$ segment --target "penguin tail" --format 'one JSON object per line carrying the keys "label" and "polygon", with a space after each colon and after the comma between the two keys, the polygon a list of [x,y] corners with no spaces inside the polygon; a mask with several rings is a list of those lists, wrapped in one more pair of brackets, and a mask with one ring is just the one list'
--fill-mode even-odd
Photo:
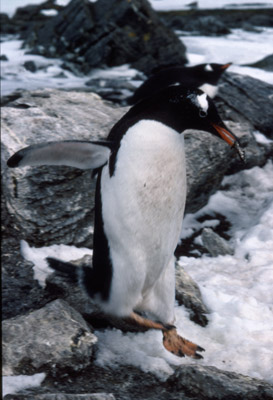
{"label": "penguin tail", "polygon": [[73,264],[68,262],[64,262],[55,258],[47,257],[46,260],[48,264],[48,266],[59,273],[59,274],[64,275],[69,278],[72,282],[78,282],[79,272],[79,268],[77,267]]}

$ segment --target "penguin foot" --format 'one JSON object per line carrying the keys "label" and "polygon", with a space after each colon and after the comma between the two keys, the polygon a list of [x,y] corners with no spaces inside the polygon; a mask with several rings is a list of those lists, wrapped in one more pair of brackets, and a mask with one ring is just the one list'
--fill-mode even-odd
{"label": "penguin foot", "polygon": [[163,344],[165,348],[173,354],[179,357],[183,357],[186,355],[195,359],[200,359],[204,358],[196,351],[205,351],[203,348],[189,341],[178,335],[178,334],[175,328],[168,330],[163,330]]}

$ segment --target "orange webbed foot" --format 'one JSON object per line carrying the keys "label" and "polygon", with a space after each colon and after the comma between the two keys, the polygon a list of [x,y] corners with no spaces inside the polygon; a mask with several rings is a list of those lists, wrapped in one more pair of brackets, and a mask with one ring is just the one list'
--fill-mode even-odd
{"label": "orange webbed foot", "polygon": [[179,335],[178,334],[175,328],[172,328],[168,330],[163,330],[163,344],[165,348],[173,354],[174,354],[179,357],[183,357],[186,355],[195,359],[199,359],[204,358],[196,351],[203,351],[205,350],[201,347],[191,342],[184,338]]}

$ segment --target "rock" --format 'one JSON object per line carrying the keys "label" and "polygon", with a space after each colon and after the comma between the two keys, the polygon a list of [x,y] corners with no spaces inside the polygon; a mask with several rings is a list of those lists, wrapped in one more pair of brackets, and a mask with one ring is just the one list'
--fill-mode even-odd
{"label": "rock", "polygon": [[267,382],[230,372],[220,370],[214,367],[197,365],[185,365],[179,367],[176,371],[167,381],[167,383],[173,392],[180,391],[191,397],[200,399],[223,400],[232,399],[237,400],[241,399],[248,400],[259,400],[257,399],[270,400],[273,398],[273,386]]}
{"label": "rock", "polygon": [[16,11],[12,18],[4,24],[4,30],[8,33],[19,33],[23,39],[26,36],[32,31],[43,25],[46,21],[50,19],[52,11],[57,12],[63,8],[62,6],[58,4],[55,0],[47,0],[47,1],[37,4],[26,5],[25,7],[19,7]]}
{"label": "rock", "polygon": [[216,257],[219,255],[233,255],[234,251],[226,240],[222,238],[210,228],[204,228],[202,232],[202,240],[203,244],[207,249],[211,255],[212,257]]}
{"label": "rock", "polygon": [[1,34],[13,34],[17,32],[17,30],[15,26],[12,21],[8,15],[4,13],[0,13],[0,20]]}
{"label": "rock", "polygon": [[63,300],[57,300],[48,304],[43,308],[32,312],[27,315],[18,317],[3,321],[2,327],[3,353],[3,375],[32,374],[46,369],[55,374],[58,369],[62,370],[66,369],[78,371],[89,365],[93,351],[93,347],[97,340],[90,330],[87,324],[80,315]]}
{"label": "rock", "polygon": [[268,56],[263,58],[263,59],[258,61],[254,63],[248,64],[244,64],[244,66],[250,66],[248,67],[258,68],[262,69],[266,71],[273,71],[273,54],[272,54]]}
{"label": "rock", "polygon": [[23,67],[24,65],[25,69],[29,71],[34,73],[35,72],[37,71],[37,67],[34,61],[30,60],[25,62],[24,61]]}
{"label": "rock", "polygon": [[89,93],[66,92],[55,90],[45,90],[28,93],[2,108],[2,164],[5,184],[3,190],[9,212],[14,216],[15,225],[20,232],[20,237],[35,246],[48,245],[55,243],[64,243],[92,247],[93,216],[95,181],[92,177],[92,171],[86,171],[65,167],[46,167],[14,169],[6,169],[5,164],[9,155],[15,151],[32,143],[54,140],[73,139],[90,140],[107,136],[111,127],[124,114],[125,109],[113,107],[109,104],[104,103],[97,95]]}
{"label": "rock", "polygon": [[25,46],[31,48],[33,53],[51,57],[59,57],[67,61],[75,63],[79,71],[87,73],[93,68],[97,67],[130,64],[135,68],[147,73],[159,64],[168,64],[173,62],[183,64],[187,61],[185,53],[185,47],[173,31],[168,29],[159,18],[156,12],[152,9],[147,0],[115,1],[102,0],[92,3],[86,0],[72,0],[66,7],[59,11],[58,15],[50,19],[36,29],[34,28],[30,31],[25,40]]}
{"label": "rock", "polygon": [[113,394],[109,393],[95,393],[75,394],[59,393],[37,394],[38,395],[32,394],[23,394],[17,393],[19,394],[10,394],[4,397],[4,400],[115,400],[115,398]]}
{"label": "rock", "polygon": [[1,203],[1,257],[2,273],[1,277],[2,301],[2,320],[6,319],[35,310],[42,307],[55,297],[45,292],[34,278],[33,268],[33,264],[25,260],[20,253],[20,242],[18,238],[18,230],[15,229],[15,224],[12,216],[7,211],[5,204],[2,198]]}
{"label": "rock", "polygon": [[258,130],[271,139],[273,139],[273,115],[272,111],[273,103],[273,85],[271,85],[251,77],[228,72],[223,74],[218,84],[219,91],[215,100],[218,109],[223,119],[230,120],[237,122],[248,122],[254,129]]}
{"label": "rock", "polygon": [[8,60],[7,56],[3,54],[3,55],[0,56],[0,60],[3,61],[8,61]]}
{"label": "rock", "polygon": [[208,318],[206,316],[209,312],[206,306],[203,302],[200,290],[197,284],[193,280],[190,276],[179,263],[176,263],[176,292],[175,297],[179,305],[184,305],[189,311],[189,315],[191,320],[198,324],[202,326],[206,326],[208,322]]}
{"label": "rock", "polygon": [[[214,34],[226,34],[232,29],[240,28],[248,30],[251,25],[252,29],[263,27],[273,27],[273,9],[266,8],[262,9],[262,8],[237,9],[237,11],[234,6],[233,9],[223,8],[219,9],[200,9],[163,11],[158,14],[168,26],[176,30],[182,30],[181,34],[183,35],[183,31],[193,32],[197,34],[209,35]],[[209,23],[209,27],[205,25]]]}
{"label": "rock", "polygon": [[225,24],[220,21],[215,17],[211,15],[206,16],[201,16],[195,19],[185,20],[182,25],[179,19],[176,22],[176,29],[180,29],[184,31],[194,32],[199,35],[211,36],[226,35],[232,32],[225,26]]}

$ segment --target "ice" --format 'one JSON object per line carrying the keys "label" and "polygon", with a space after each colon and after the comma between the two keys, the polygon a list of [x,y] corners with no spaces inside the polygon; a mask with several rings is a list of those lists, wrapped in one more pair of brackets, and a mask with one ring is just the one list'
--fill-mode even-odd
{"label": "ice", "polygon": [[21,391],[21,390],[33,387],[40,386],[42,382],[45,378],[45,373],[40,373],[29,376],[24,375],[10,376],[3,376],[2,388],[3,390],[3,397],[8,394],[12,394]]}

